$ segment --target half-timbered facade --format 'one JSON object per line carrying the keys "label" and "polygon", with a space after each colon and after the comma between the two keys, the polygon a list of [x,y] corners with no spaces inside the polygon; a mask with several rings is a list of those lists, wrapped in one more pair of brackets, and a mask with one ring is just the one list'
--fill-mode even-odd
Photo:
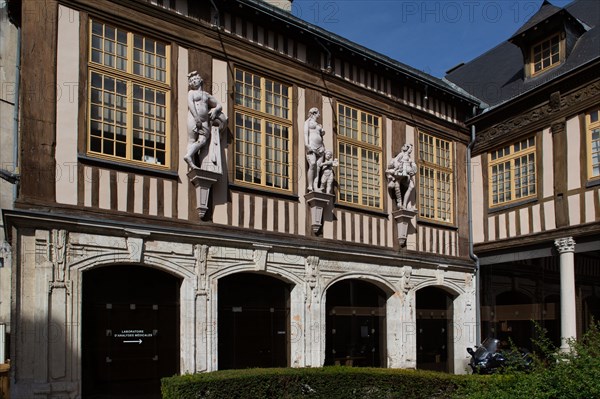
{"label": "half-timbered facade", "polygon": [[486,103],[485,112],[467,122],[475,127],[477,140],[473,148],[472,168],[473,174],[473,230],[476,252],[481,264],[481,317],[483,334],[512,340],[519,346],[531,347],[530,339],[535,335],[534,322],[547,329],[549,338],[566,349],[566,339],[580,336],[592,319],[600,317],[600,242],[598,238],[600,215],[598,153],[600,90],[600,3],[590,1],[574,1],[563,9],[544,1],[538,12],[507,41],[472,61],[449,72],[447,79],[457,84]]}
{"label": "half-timbered facade", "polygon": [[[465,347],[475,345],[476,305],[474,263],[469,256],[466,157],[470,134],[463,122],[476,101],[443,82],[302,21],[284,9],[256,0],[222,1],[21,1],[20,182],[15,209],[5,212],[6,231],[12,247],[12,287],[2,298],[12,298],[10,324],[13,398],[57,398],[100,395],[155,395],[159,376],[230,368],[339,365],[424,368],[463,373],[467,359]],[[314,151],[330,150],[336,160],[334,193],[315,193],[307,177],[307,159],[311,155],[305,137],[309,115],[317,115],[324,143]],[[209,128],[212,140],[202,148],[215,170],[195,169],[184,158],[202,127],[187,113],[195,97],[221,108],[227,122]],[[417,171],[407,213],[389,196],[385,169],[403,147],[411,148]],[[192,71],[198,71],[207,94],[191,94]]]}

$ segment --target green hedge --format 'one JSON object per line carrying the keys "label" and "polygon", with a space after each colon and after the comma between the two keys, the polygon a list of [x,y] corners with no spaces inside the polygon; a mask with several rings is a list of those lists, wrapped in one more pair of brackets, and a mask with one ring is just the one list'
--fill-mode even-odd
{"label": "green hedge", "polygon": [[509,367],[499,374],[486,376],[470,375],[454,375],[432,372],[390,369],[377,369],[342,367],[309,368],[305,369],[255,369],[222,371],[166,378],[162,380],[163,399],[232,399],[313,398],[334,399],[338,398],[381,399],[391,398],[420,399],[600,399],[600,324],[593,323],[579,341],[570,340],[568,352],[560,351],[552,345],[542,331],[539,335],[543,337],[535,341],[537,346],[533,367],[526,372]]}
{"label": "green hedge", "polygon": [[465,386],[467,377],[434,372],[390,369],[358,368],[340,367],[309,368],[261,369],[230,370],[171,377],[162,379],[162,394],[164,399],[229,399],[318,398],[329,399],[342,398],[379,399],[391,398],[416,399],[426,398],[437,399],[446,399],[454,396],[458,389]]}

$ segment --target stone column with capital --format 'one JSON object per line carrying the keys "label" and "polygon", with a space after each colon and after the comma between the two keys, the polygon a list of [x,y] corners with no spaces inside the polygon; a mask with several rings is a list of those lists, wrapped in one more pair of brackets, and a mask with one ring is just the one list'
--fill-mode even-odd
{"label": "stone column with capital", "polygon": [[554,243],[560,255],[560,306],[561,328],[561,351],[569,351],[568,339],[576,339],[576,308],[575,285],[574,256],[574,252],[575,242],[571,236],[566,238],[556,239]]}

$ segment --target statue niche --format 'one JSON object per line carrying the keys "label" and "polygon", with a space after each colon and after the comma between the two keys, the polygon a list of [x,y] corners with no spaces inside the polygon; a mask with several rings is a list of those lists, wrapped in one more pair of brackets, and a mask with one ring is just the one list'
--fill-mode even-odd
{"label": "statue niche", "polygon": [[187,131],[188,141],[187,152],[183,158],[189,167],[188,177],[196,191],[196,206],[200,219],[204,218],[209,207],[209,198],[211,186],[220,179],[223,174],[221,156],[221,133],[227,125],[227,118],[222,112],[222,106],[215,97],[203,90],[203,80],[198,72],[194,71],[188,74],[188,80],[189,86],[187,106],[188,110]]}
{"label": "statue niche", "polygon": [[311,223],[313,232],[317,234],[321,228],[323,223],[323,213],[333,202],[334,198],[335,172],[334,168],[338,167],[338,160],[333,157],[333,152],[325,148],[323,138],[325,131],[322,126],[318,121],[320,114],[318,109],[314,107],[309,110],[308,117],[304,124],[304,129],[305,151],[307,163],[307,193],[305,196],[306,202],[309,206],[311,211]]}
{"label": "statue niche", "polygon": [[191,169],[200,169],[222,174],[221,156],[220,134],[227,124],[227,118],[222,112],[222,105],[217,101],[215,97],[203,90],[203,80],[198,72],[194,71],[188,74],[188,82],[189,86],[188,97],[188,119],[187,124],[188,146],[184,159]]}
{"label": "statue niche", "polygon": [[395,201],[397,209],[414,211],[417,209],[413,206],[409,208],[409,204],[410,196],[415,186],[415,176],[417,172],[417,164],[412,160],[413,144],[405,144],[399,154],[390,161],[385,173],[388,181],[388,190],[391,196]]}
{"label": "statue niche", "polygon": [[325,148],[323,138],[325,131],[322,126],[317,121],[320,115],[319,110],[313,107],[309,111],[309,115],[305,122],[304,127],[305,145],[306,157],[308,165],[307,170],[307,177],[308,183],[307,192],[324,192],[328,194],[333,194],[333,189],[335,182],[335,178],[334,167],[338,167],[338,160],[333,158],[333,153]]}

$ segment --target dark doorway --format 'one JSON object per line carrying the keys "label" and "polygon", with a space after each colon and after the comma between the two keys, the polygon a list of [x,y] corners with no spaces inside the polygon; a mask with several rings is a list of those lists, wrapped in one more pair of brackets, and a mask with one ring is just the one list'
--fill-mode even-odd
{"label": "dark doorway", "polygon": [[138,398],[160,398],[160,378],[179,373],[180,350],[179,339],[179,294],[180,280],[172,275],[148,267],[136,266],[112,266],[88,271],[83,274],[83,294],[82,333],[83,397],[103,399]]}
{"label": "dark doorway", "polygon": [[453,341],[453,297],[444,290],[436,287],[426,287],[416,291],[417,333],[417,369],[434,370],[448,372],[452,372],[449,362],[453,357],[453,349],[452,345]]}
{"label": "dark doorway", "polygon": [[260,274],[246,273],[240,273],[220,279],[218,284],[218,369],[236,369],[256,367],[287,367],[289,363],[289,346],[290,322],[289,318],[290,308],[289,300],[290,292],[290,285],[278,279]]}
{"label": "dark doorway", "polygon": [[386,352],[386,328],[385,319],[387,294],[371,283],[359,280],[345,280],[336,283],[327,290],[326,305],[326,365],[340,365],[364,367],[385,367]]}

